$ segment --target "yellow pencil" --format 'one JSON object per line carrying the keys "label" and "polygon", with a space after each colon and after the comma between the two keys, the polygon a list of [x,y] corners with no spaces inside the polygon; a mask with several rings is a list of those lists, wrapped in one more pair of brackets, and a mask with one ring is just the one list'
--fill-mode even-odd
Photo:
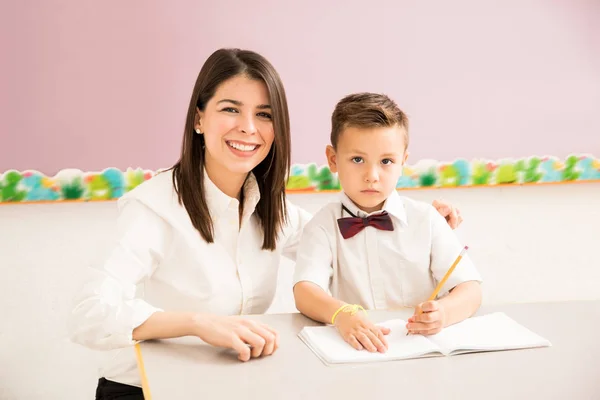
{"label": "yellow pencil", "polygon": [[[435,300],[435,299],[446,282],[468,249],[466,245],[457,257],[452,265],[446,273],[442,280],[440,281],[428,300],[429,301]],[[416,314],[417,315],[421,314],[422,311],[418,310]],[[408,331],[407,333],[406,335],[408,335]]]}
{"label": "yellow pencil", "polygon": [[139,370],[141,378],[142,387],[144,398],[146,400],[151,400],[151,395],[149,386],[144,365],[141,350],[139,343],[136,343],[134,347],[135,347],[136,356]]}

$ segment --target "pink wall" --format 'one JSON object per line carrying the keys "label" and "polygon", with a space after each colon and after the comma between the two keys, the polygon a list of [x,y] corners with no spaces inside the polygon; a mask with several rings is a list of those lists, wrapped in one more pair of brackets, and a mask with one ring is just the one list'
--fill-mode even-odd
{"label": "pink wall", "polygon": [[171,165],[177,159],[188,98],[199,68],[207,56],[218,47],[233,46],[254,49],[268,57],[278,69],[287,87],[292,117],[294,162],[324,161],[323,150],[328,141],[329,117],[336,100],[351,91],[382,91],[392,95],[412,118],[411,161],[423,158],[487,157],[492,158],[548,154],[562,157],[571,152],[600,153],[600,2],[593,0],[531,0],[484,2],[475,0],[439,1],[393,1],[369,3],[362,1],[307,1],[205,2],[189,0],[169,1],[25,1],[1,2],[2,50],[0,141],[0,170],[33,168],[51,175],[62,168],[101,169],[109,166],[159,168]]}

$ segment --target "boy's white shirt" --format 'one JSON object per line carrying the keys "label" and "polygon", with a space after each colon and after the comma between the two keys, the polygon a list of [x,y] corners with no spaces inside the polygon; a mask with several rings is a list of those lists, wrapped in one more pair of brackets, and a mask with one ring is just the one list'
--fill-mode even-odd
{"label": "boy's white shirt", "polygon": [[[464,247],[447,222],[432,205],[402,197],[394,190],[384,204],[383,209],[391,215],[394,231],[385,231],[369,226],[351,238],[343,239],[337,223],[337,218],[350,216],[345,212],[342,216],[342,204],[360,218],[369,215],[361,211],[342,191],[339,201],[328,204],[315,214],[312,220],[305,226],[298,250],[293,284],[303,281],[313,282],[336,298],[351,304],[359,304],[366,309],[389,309],[415,306],[427,300]],[[442,297],[458,284],[468,281],[483,281],[467,253],[458,264],[440,292],[438,298]]]}
{"label": "boy's white shirt", "polygon": [[[133,348],[132,331],[157,311],[185,311],[224,315],[261,314],[267,311],[275,294],[281,255],[294,260],[302,229],[311,217],[309,213],[287,202],[288,222],[277,241],[277,247],[275,251],[262,250],[263,233],[254,211],[261,195],[255,177],[251,174],[244,185],[244,209],[241,230],[239,224],[238,200],[229,197],[219,190],[205,174],[205,194],[214,225],[214,243],[207,244],[194,227],[184,207],[179,204],[172,183],[172,171],[167,171],[154,177],[119,199],[119,234],[114,249],[97,273],[97,278],[89,282],[78,295],[69,321],[71,338],[75,342],[94,349],[109,350],[106,362],[100,370],[100,377],[131,385],[141,386]],[[142,294],[135,291],[141,286]]]}

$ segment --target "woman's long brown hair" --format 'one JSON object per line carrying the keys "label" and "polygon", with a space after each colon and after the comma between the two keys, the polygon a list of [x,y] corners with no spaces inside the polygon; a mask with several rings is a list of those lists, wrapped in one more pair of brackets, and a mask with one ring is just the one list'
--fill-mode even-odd
{"label": "woman's long brown hair", "polygon": [[186,209],[194,226],[206,242],[210,243],[214,242],[214,229],[204,190],[204,137],[194,132],[196,109],[204,110],[208,102],[214,95],[218,86],[229,79],[239,75],[245,75],[252,79],[263,81],[266,85],[269,93],[275,137],[272,147],[266,158],[253,169],[259,188],[261,197],[256,207],[256,214],[263,230],[263,249],[274,250],[279,232],[286,220],[287,214],[285,196],[285,184],[290,165],[290,127],[287,100],[281,79],[275,69],[263,56],[251,51],[236,49],[220,49],[213,53],[206,61],[198,75],[190,101],[186,119],[182,148],[180,158],[173,168],[173,183],[180,202]]}

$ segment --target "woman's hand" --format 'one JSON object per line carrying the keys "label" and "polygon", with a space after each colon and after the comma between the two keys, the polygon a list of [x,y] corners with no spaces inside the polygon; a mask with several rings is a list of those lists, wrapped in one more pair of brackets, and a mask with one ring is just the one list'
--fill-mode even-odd
{"label": "woman's hand", "polygon": [[196,334],[200,339],[209,344],[214,346],[232,349],[238,353],[238,359],[245,362],[252,358],[271,355],[278,349],[279,337],[277,331],[262,323],[236,316],[198,315],[195,319],[197,330]]}
{"label": "woman's hand", "polygon": [[434,200],[433,204],[432,204],[435,209],[445,218],[452,229],[455,229],[462,223],[463,219],[460,214],[460,210],[454,207],[450,204],[444,201],[440,200]]}

